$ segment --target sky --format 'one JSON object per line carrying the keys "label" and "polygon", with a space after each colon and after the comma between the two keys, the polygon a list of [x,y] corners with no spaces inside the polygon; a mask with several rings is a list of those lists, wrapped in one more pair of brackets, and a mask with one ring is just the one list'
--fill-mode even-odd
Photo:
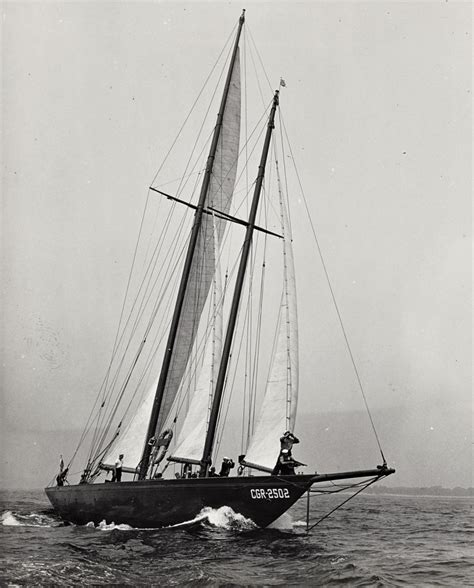
{"label": "sky", "polygon": [[[393,484],[419,486],[438,484],[448,487],[472,485],[472,108],[471,5],[463,2],[252,2],[247,2],[247,24],[274,88],[284,78],[281,101],[300,176],[350,343],[387,458],[399,470]],[[109,359],[148,185],[201,85],[241,13],[242,3],[232,2],[2,2],[2,139],[1,440],[3,451],[0,475],[3,486],[38,487],[46,484],[62,450],[70,450],[87,416]],[[312,255],[314,244],[309,226],[301,225],[295,254],[306,261],[298,269],[301,364],[300,423],[332,419],[350,419],[364,409],[321,267]],[[337,461],[338,439],[325,440],[322,427],[313,441],[337,456],[320,458],[329,467]]]}

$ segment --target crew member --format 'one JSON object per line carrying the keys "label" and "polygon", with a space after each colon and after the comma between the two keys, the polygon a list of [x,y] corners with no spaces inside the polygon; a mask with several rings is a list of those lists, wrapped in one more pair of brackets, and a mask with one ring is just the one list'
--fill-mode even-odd
{"label": "crew member", "polygon": [[293,460],[292,456],[288,449],[282,449],[279,456],[277,463],[272,473],[274,475],[295,475],[295,466],[299,464]]}
{"label": "crew member", "polygon": [[298,444],[299,443],[299,439],[289,431],[285,431],[283,435],[280,439],[280,450],[287,449],[291,455],[292,448],[294,444]]}
{"label": "crew member", "polygon": [[294,467],[300,463],[294,461],[292,455],[292,449],[293,445],[299,443],[299,439],[288,430],[285,431],[280,439],[280,452],[274,469],[271,474],[276,475],[280,474],[285,475],[295,475]]}
{"label": "crew member", "polygon": [[59,487],[63,486],[67,476],[69,468],[67,468],[60,472],[56,478],[57,486]]}
{"label": "crew member", "polygon": [[120,454],[114,465],[114,469],[112,478],[112,482],[121,482],[123,463],[124,454]]}
{"label": "crew member", "polygon": [[235,467],[235,464],[231,458],[224,457],[223,460],[219,474],[220,477],[228,477],[231,469]]}

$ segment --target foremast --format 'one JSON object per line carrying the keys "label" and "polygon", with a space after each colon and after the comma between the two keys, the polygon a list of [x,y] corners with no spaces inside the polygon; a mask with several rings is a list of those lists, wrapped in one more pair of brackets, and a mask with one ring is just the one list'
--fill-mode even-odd
{"label": "foremast", "polygon": [[202,459],[200,471],[200,477],[205,477],[210,466],[222,397],[236,324],[238,312],[254,231],[257,212],[265,173],[267,158],[270,146],[276,111],[279,103],[279,91],[276,89],[268,121],[266,134],[259,167],[243,246],[231,307],[218,375],[216,383]]}
{"label": "foremast", "polygon": [[239,22],[230,63],[209,153],[199,199],[196,209],[194,220],[180,284],[172,319],[161,370],[145,440],[144,450],[141,458],[138,478],[141,480],[146,478],[149,467],[152,446],[149,442],[155,434],[171,362],[180,320],[194,256],[201,226],[216,153],[220,135],[233,72],[238,52],[240,38],[245,18],[245,10],[243,10]]}

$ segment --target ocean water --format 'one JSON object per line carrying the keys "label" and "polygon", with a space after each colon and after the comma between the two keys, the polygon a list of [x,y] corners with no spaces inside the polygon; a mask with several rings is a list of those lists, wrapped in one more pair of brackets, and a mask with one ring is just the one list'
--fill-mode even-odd
{"label": "ocean water", "polygon": [[[91,524],[84,526],[67,525],[55,516],[43,492],[3,491],[0,495],[0,585],[7,586],[60,584],[64,586],[90,585],[223,586],[474,586],[472,499],[456,497],[423,497],[361,494],[306,534],[306,498],[301,500],[271,528],[259,529],[250,521],[226,507],[217,510],[205,509],[193,520],[171,528],[140,530],[106,521],[98,526]],[[339,495],[311,497],[311,518],[314,522],[348,495]]]}

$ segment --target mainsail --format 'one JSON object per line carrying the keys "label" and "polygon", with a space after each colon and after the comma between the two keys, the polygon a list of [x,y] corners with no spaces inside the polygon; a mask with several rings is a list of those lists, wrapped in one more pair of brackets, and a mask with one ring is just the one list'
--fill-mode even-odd
{"label": "mainsail", "polygon": [[[159,433],[164,427],[192,356],[200,321],[214,276],[216,264],[215,241],[221,243],[227,221],[205,214],[203,218],[192,264],[167,380],[163,396],[156,432]],[[228,213],[230,209],[236,176],[239,151],[241,108],[240,59],[237,51],[228,94],[224,114],[206,200],[206,206],[220,212]],[[156,389],[156,385],[148,390],[142,402],[127,427],[112,445],[103,462],[112,465],[120,452],[124,454],[124,465],[135,468],[139,463],[144,444]]]}
{"label": "mainsail", "polygon": [[298,391],[298,339],[296,289],[293,254],[289,224],[287,212],[280,193],[280,206],[282,222],[283,244],[283,258],[284,262],[283,273],[284,283],[280,308],[278,331],[264,397],[255,430],[245,457],[245,464],[266,469],[273,469],[278,458],[280,447],[279,439],[285,430],[293,431],[296,415]]}
{"label": "mainsail", "polygon": [[212,309],[211,326],[208,331],[203,361],[187,414],[180,432],[176,448],[173,453],[171,461],[184,461],[196,463],[200,463],[203,451],[210,407],[213,391],[217,376],[222,348],[223,320],[223,304],[220,265],[217,258],[218,247],[216,242],[216,256],[217,262],[215,275],[214,286],[211,292],[212,298]]}
{"label": "mainsail", "polygon": [[[209,215],[204,215],[190,274],[169,371],[162,401],[156,432],[162,430],[177,393],[192,350],[198,329],[200,319],[215,272],[214,233],[214,219]],[[206,206],[225,213],[229,212],[236,176],[239,149],[241,108],[240,69],[239,54],[237,53],[225,109],[206,202]],[[215,219],[217,240],[221,242],[226,222],[222,219]]]}

